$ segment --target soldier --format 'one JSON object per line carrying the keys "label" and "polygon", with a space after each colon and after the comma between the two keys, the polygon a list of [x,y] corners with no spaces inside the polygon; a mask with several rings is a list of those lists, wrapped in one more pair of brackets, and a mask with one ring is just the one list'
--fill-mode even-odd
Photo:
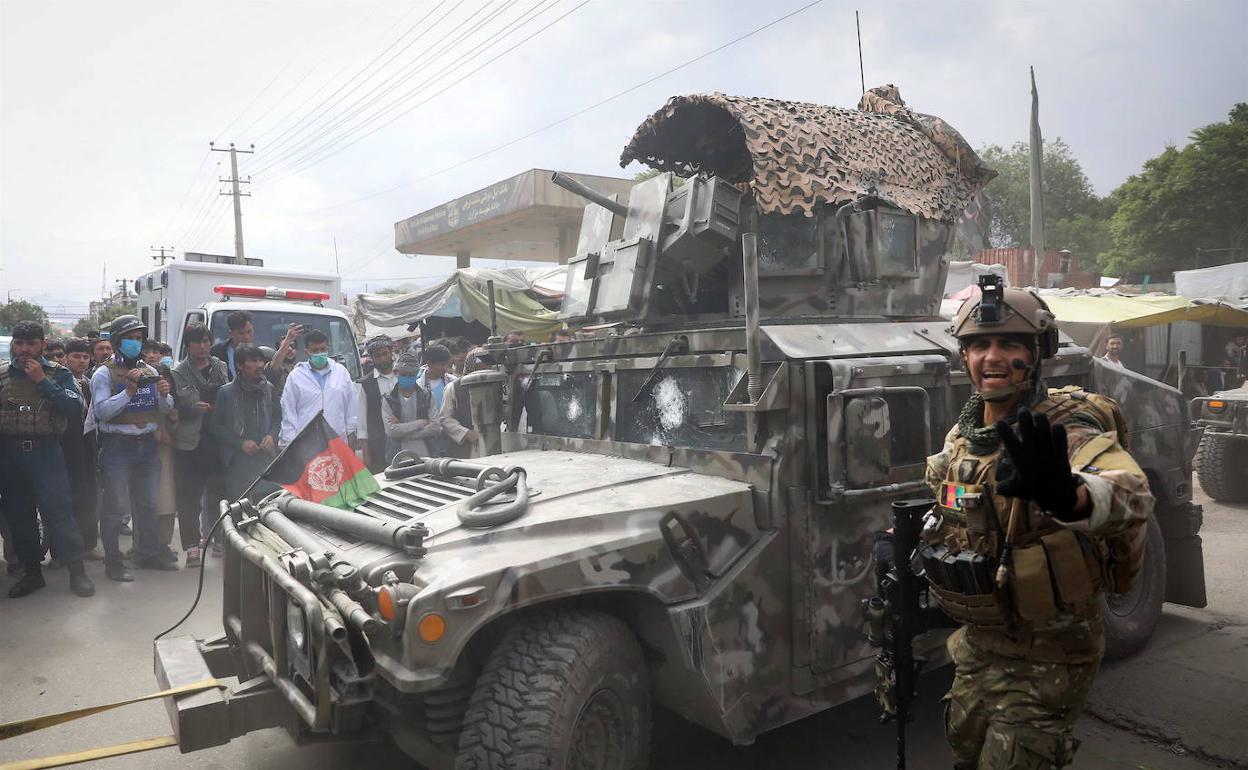
{"label": "soldier", "polygon": [[12,334],[12,361],[0,375],[0,488],[17,555],[26,568],[23,576],[8,592],[10,598],[22,597],[46,586],[41,572],[42,550],[39,540],[36,506],[41,513],[51,542],[53,556],[69,569],[71,591],[82,597],[92,596],[96,590],[83,565],[83,542],[76,523],[61,443],[69,419],[81,416],[81,399],[71,371],[44,358],[45,339],[42,326],[26,320],[15,325]]}
{"label": "soldier", "polygon": [[[967,576],[955,588],[945,572],[928,569],[931,591],[943,610],[962,625],[947,641],[956,672],[947,700],[946,730],[957,768],[1059,768],[1071,762],[1076,745],[1071,729],[1081,711],[1105,648],[1098,601],[1101,589],[1121,590],[1139,568],[1145,524],[1154,505],[1145,476],[1119,441],[1116,405],[1107,399],[1071,389],[1047,391],[1040,376],[1040,362],[1057,352],[1057,323],[1045,303],[1033,292],[997,286],[965,302],[952,323],[974,391],[947,437],[942,451],[927,460],[927,480],[939,500],[924,529],[924,558],[964,556]],[[1125,562],[1110,568],[1109,547]]]}

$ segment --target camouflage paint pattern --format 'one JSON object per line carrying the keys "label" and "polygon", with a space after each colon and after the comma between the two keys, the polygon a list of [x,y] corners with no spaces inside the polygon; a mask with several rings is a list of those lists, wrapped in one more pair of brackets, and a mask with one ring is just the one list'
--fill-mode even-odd
{"label": "camouflage paint pattern", "polygon": [[[476,461],[500,467],[523,466],[535,494],[525,515],[491,530],[462,528],[454,510],[473,482],[423,476],[390,483],[357,514],[425,524],[431,531],[423,558],[319,528],[315,532],[374,589],[391,573],[413,596],[399,621],[345,648],[329,645],[318,654],[335,687],[383,714],[408,715],[426,699],[462,691],[473,674],[470,651],[529,610],[572,602],[613,612],[626,620],[648,653],[656,702],[741,744],[769,729],[872,692],[874,648],[868,645],[858,603],[874,593],[871,576],[873,535],[887,525],[892,500],[924,494],[925,457],[938,450],[970,388],[956,344],[937,315],[950,237],[962,209],[987,178],[959,153],[954,135],[933,123],[924,130],[900,116],[839,110],[825,126],[809,123],[810,105],[708,97],[701,102],[732,111],[751,132],[787,125],[803,141],[820,143],[824,166],[785,177],[783,169],[801,166],[797,147],[749,133],[737,167],[712,170],[746,189],[750,173],[764,185],[741,199],[740,226],[813,242],[814,261],[798,271],[763,273],[759,278],[763,326],[759,342],[767,388],[757,405],[724,394],[722,409],[692,409],[698,377],[737,386],[745,364],[739,239],[717,262],[681,276],[696,313],[679,313],[665,303],[661,275],[681,274],[681,264],[665,264],[661,238],[675,212],[640,206],[625,230],[653,234],[657,244],[631,313],[571,343],[539,344],[487,352],[512,398],[499,453]],[[547,375],[573,375],[593,382],[595,416],[579,436],[540,432],[519,407],[527,388]],[[243,627],[226,630],[242,639],[263,638],[270,626],[260,581],[228,550],[226,584],[250,586],[227,594]],[[623,440],[640,408],[711,434],[744,421],[745,429],[723,445],[697,444],[698,432],[658,431],[648,443]],[[1158,434],[1134,454],[1147,471],[1178,483],[1186,449]],[[1066,342],[1044,371],[1057,384],[1094,385],[1092,356]],[[914,237],[912,274],[881,262],[876,234],[883,216]],[[1160,435],[1187,426],[1144,382],[1123,404],[1127,414],[1156,397],[1145,422]],[[261,524],[239,531],[270,567],[291,550]],[[672,515],[687,523],[702,563],[671,548],[659,528]],[[687,171],[694,161],[660,142],[628,150],[661,166]],[[422,642],[415,629],[429,611],[446,618],[446,634],[435,643]],[[885,200],[838,217],[835,208],[870,190]],[[349,684],[335,678],[347,658],[375,678]],[[944,656],[941,636],[924,640],[934,662]],[[700,100],[691,96],[661,114],[663,122]],[[653,370],[655,383],[639,396],[635,384]],[[412,730],[426,730],[423,721],[403,718]]]}
{"label": "camouflage paint pattern", "polygon": [[976,647],[962,629],[948,637],[948,651],[957,669],[946,700],[946,736],[954,756],[956,768],[968,770],[1047,770],[1064,767],[1072,761],[1078,741],[1072,737],[1073,725],[1081,714],[1100,661],[1069,664],[1031,661],[994,654]]}

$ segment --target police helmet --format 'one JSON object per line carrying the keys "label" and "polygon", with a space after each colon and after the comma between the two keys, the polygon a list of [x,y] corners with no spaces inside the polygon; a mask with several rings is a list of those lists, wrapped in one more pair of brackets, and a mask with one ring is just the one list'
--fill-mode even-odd
{"label": "police helmet", "polygon": [[117,338],[126,333],[138,330],[143,331],[146,338],[147,331],[147,327],[137,316],[130,314],[126,314],[117,317],[112,322],[109,328],[109,333],[111,338]]}
{"label": "police helmet", "polygon": [[1056,354],[1058,346],[1058,330],[1056,318],[1042,298],[1033,291],[1020,288],[1004,288],[1000,276],[986,275],[979,280],[980,296],[968,298],[956,313],[949,330],[963,345],[971,338],[982,335],[1025,335],[1035,339],[1037,360],[1049,359]]}

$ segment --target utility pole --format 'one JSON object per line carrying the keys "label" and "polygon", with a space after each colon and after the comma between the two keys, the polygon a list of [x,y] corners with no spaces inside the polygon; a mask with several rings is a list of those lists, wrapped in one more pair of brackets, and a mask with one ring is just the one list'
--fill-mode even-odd
{"label": "utility pole", "polygon": [[149,246],[149,251],[158,251],[160,254],[152,254],[151,257],[154,260],[159,260],[159,264],[163,266],[166,260],[173,260],[177,258],[171,253],[167,255],[165,251],[172,252],[175,247],[169,246],[170,247],[162,246]]}
{"label": "utility pole", "polygon": [[241,197],[249,197],[250,193],[241,193],[239,184],[250,184],[250,179],[240,180],[238,175],[237,154],[239,152],[250,154],[254,153],[254,144],[250,145],[251,149],[247,150],[238,150],[231,141],[227,150],[217,148],[210,142],[210,151],[230,152],[231,170],[231,179],[218,179],[222,182],[230,182],[232,186],[231,192],[219,194],[224,195],[231,195],[233,199],[235,226],[235,264],[245,265],[242,226]]}

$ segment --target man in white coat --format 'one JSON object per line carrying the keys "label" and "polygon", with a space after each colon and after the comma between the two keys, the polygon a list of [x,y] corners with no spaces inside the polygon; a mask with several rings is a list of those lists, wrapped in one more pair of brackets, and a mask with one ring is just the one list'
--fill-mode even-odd
{"label": "man in white coat", "polygon": [[354,447],[358,424],[356,387],[346,368],[328,357],[329,343],[327,335],[319,329],[312,329],[305,335],[305,347],[309,360],[298,363],[288,377],[281,398],[282,423],[279,438],[279,446],[287,446],[319,411],[323,416],[336,433]]}

